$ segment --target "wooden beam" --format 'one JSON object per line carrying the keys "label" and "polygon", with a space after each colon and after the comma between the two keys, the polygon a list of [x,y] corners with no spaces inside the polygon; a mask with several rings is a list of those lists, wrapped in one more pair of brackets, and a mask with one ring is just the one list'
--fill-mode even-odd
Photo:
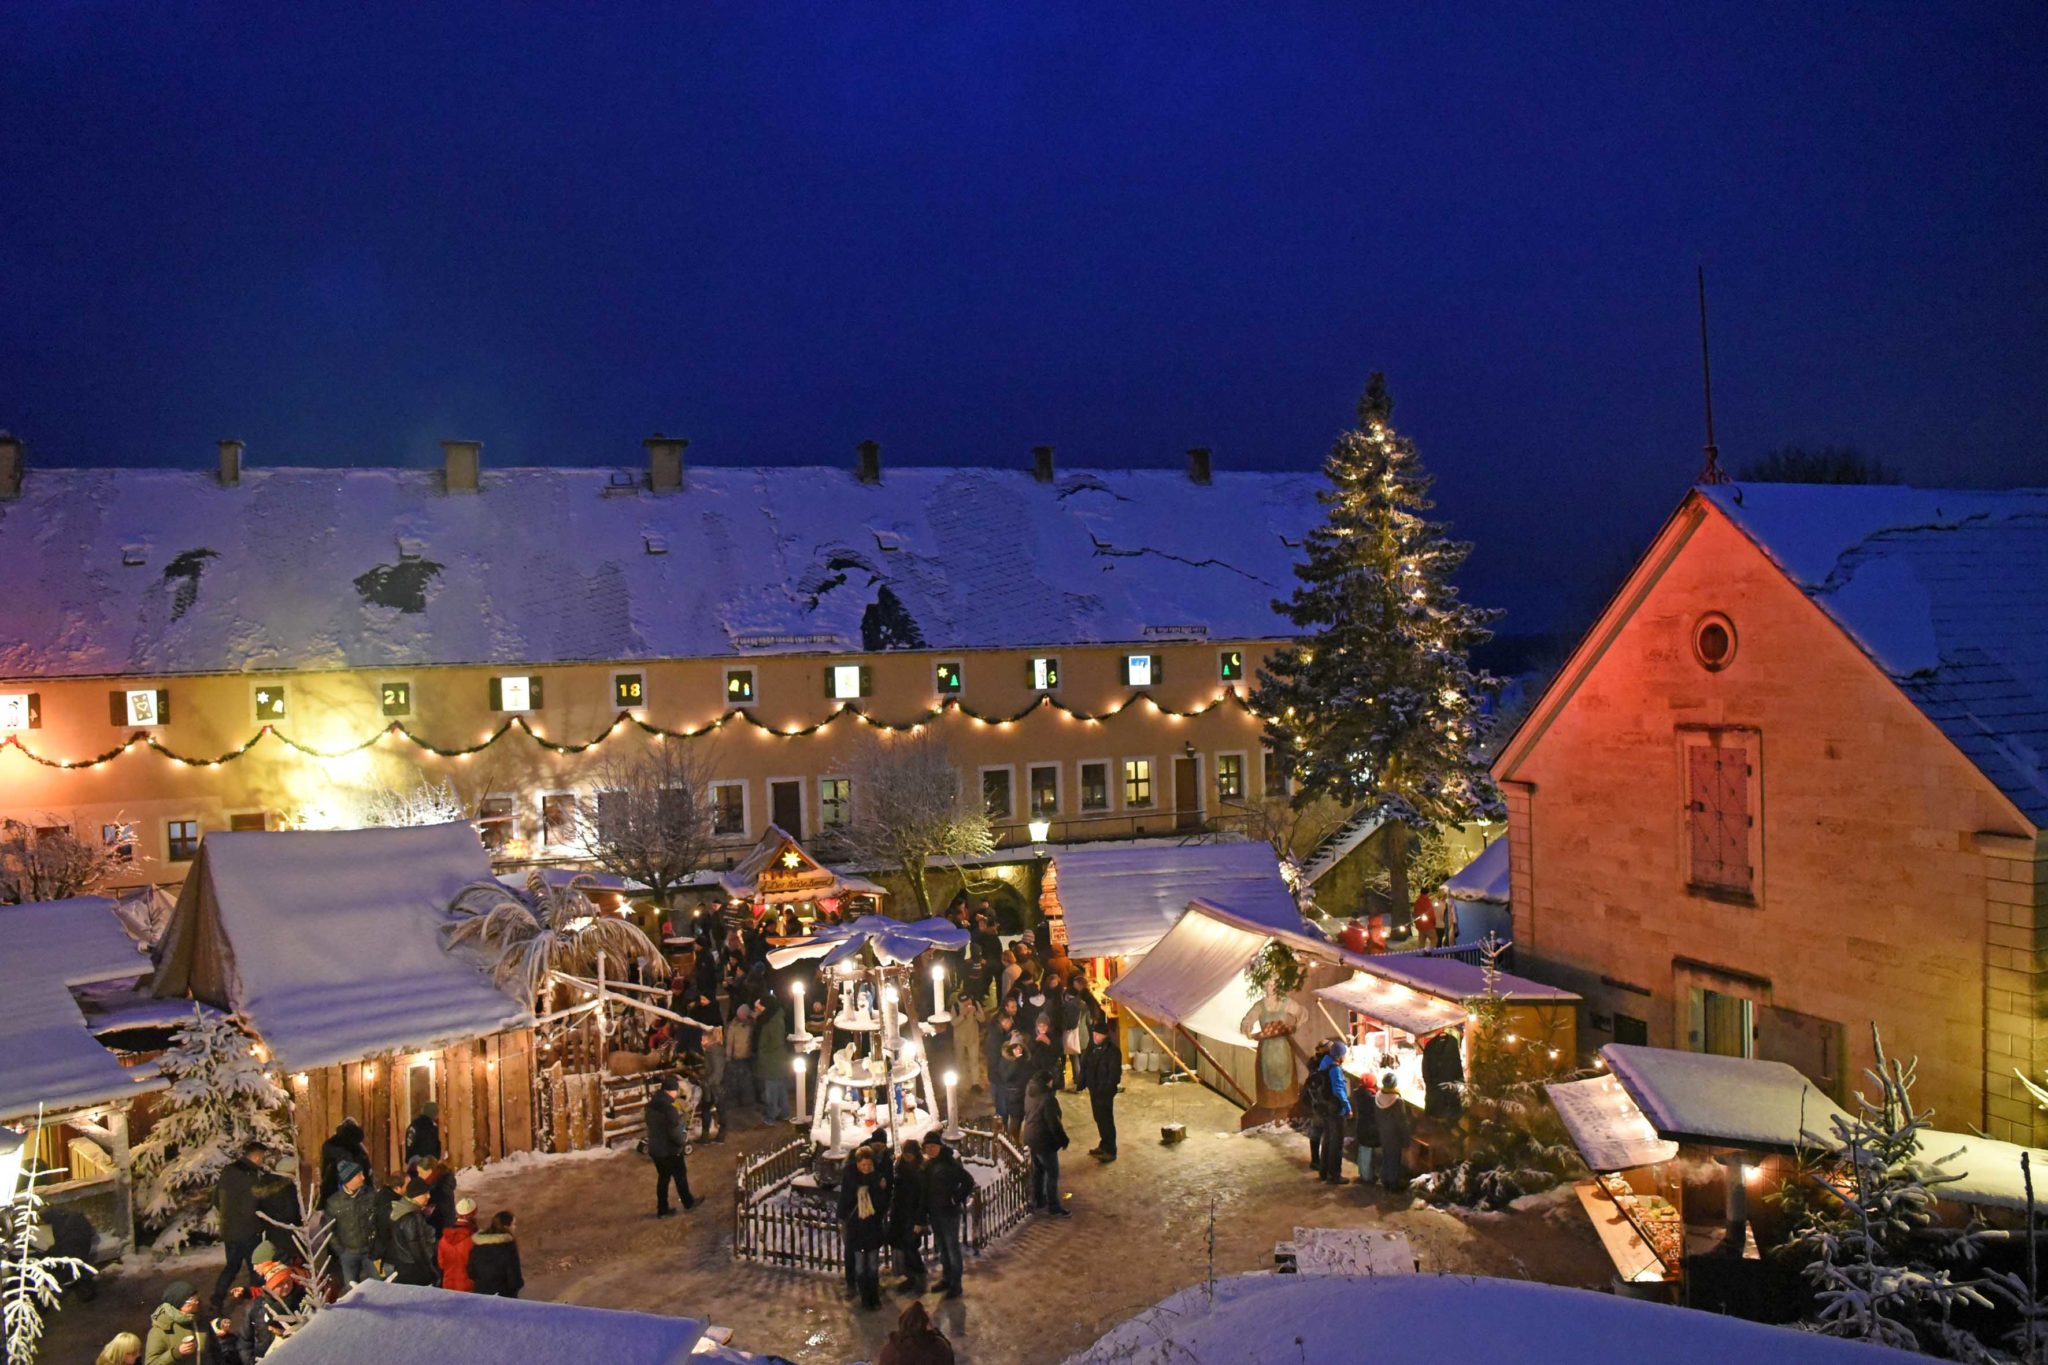
{"label": "wooden beam", "polygon": [[1216,1058],[1205,1048],[1196,1036],[1182,1025],[1176,1024],[1176,1031],[1194,1046],[1199,1056],[1208,1061],[1218,1074],[1242,1100],[1246,1108],[1256,1107],[1256,1100],[1252,1095],[1248,1095]]}
{"label": "wooden beam", "polygon": [[1199,1073],[1188,1067],[1180,1060],[1171,1044],[1161,1037],[1135,1009],[1124,1011],[1141,1026],[1160,1046],[1164,1055],[1183,1073],[1200,1082]]}

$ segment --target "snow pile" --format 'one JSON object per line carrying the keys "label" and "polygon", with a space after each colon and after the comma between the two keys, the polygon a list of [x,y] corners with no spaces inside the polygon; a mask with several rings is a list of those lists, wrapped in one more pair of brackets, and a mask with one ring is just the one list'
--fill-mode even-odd
{"label": "snow pile", "polygon": [[1442,1276],[1331,1277],[1261,1274],[1218,1280],[1212,1307],[1204,1285],[1183,1290],[1115,1328],[1066,1365],[1256,1365],[1381,1360],[1427,1360],[1433,1365],[1585,1365],[1589,1362],[1654,1362],[1658,1365],[1722,1365],[1743,1359],[1782,1365],[1875,1365],[1924,1359],[1907,1353],[1610,1295],[1526,1282]]}
{"label": "snow pile", "polygon": [[366,1279],[331,1306],[314,1315],[306,1327],[274,1348],[265,1360],[273,1365],[360,1365],[364,1362],[432,1362],[436,1365],[499,1365],[512,1360],[542,1361],[550,1365],[686,1365],[707,1324],[699,1320],[446,1291]]}

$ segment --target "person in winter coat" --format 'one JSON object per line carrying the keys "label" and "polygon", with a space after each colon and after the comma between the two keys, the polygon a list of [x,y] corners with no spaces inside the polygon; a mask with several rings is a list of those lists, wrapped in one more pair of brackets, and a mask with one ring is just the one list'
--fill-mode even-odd
{"label": "person in winter coat", "polygon": [[474,1236],[466,1270],[476,1293],[517,1299],[524,1285],[516,1236],[516,1218],[510,1210],[496,1213],[488,1228]]}
{"label": "person in winter coat", "polygon": [[123,1331],[110,1339],[94,1359],[94,1365],[142,1365],[144,1344],[142,1338],[131,1332]]}
{"label": "person in winter coat", "polygon": [[1462,1112],[1462,1086],[1464,1075],[1461,1040],[1457,1030],[1447,1029],[1436,1034],[1423,1046],[1421,1063],[1424,1109],[1427,1116],[1448,1122],[1456,1120]]}
{"label": "person in winter coat", "polygon": [[225,1251],[225,1263],[213,1287],[211,1310],[216,1315],[245,1270],[249,1270],[251,1254],[265,1234],[256,1212],[260,1188],[271,1183],[267,1172],[268,1148],[262,1142],[248,1142],[240,1155],[223,1169],[217,1180],[214,1202],[218,1217],[219,1234]]}
{"label": "person in winter coat", "polygon": [[406,1132],[404,1154],[409,1165],[423,1159],[439,1160],[443,1154],[441,1135],[438,1124],[438,1103],[430,1102],[423,1106],[420,1113],[413,1119]]}
{"label": "person in winter coat", "polygon": [[417,1172],[430,1186],[430,1201],[427,1209],[428,1219],[437,1236],[454,1225],[457,1215],[456,1205],[458,1201],[457,1179],[453,1170],[446,1162],[436,1158],[422,1161]]}
{"label": "person in winter coat", "polygon": [[975,1192],[975,1181],[944,1141],[941,1130],[933,1129],[924,1136],[922,1176],[923,1213],[931,1229],[941,1273],[937,1288],[949,1299],[962,1295],[963,1260],[961,1234],[963,1219]]}
{"label": "person in winter coat", "polygon": [[885,1342],[877,1358],[877,1365],[955,1365],[956,1357],[950,1342],[934,1325],[921,1301],[914,1300],[905,1306],[897,1325]]}
{"label": "person in winter coat", "polygon": [[925,1207],[922,1146],[913,1139],[905,1141],[895,1163],[890,1211],[890,1244],[895,1253],[897,1270],[904,1277],[897,1292],[922,1295],[929,1280],[920,1245],[928,1222]]}
{"label": "person in winter coat", "polygon": [[879,1168],[875,1150],[865,1146],[855,1151],[850,1168],[842,1175],[837,1206],[845,1247],[852,1262],[853,1275],[864,1306],[870,1310],[880,1306],[879,1253],[889,1234],[889,1209],[892,1191],[891,1178]]}
{"label": "person in winter coat", "polygon": [[1013,1034],[1003,1046],[1000,1090],[998,1094],[999,1107],[1006,1117],[1008,1132],[1014,1137],[1021,1137],[1026,1110],[1026,1097],[1033,1072],[1024,1041]]}
{"label": "person in winter coat", "polygon": [[792,1080],[792,1057],[787,1036],[791,1030],[788,1011],[780,997],[770,993],[763,1002],[755,1036],[754,1061],[755,1075],[761,1098],[762,1118],[771,1123],[785,1122],[790,1118],[790,1088]]}
{"label": "person in winter coat", "polygon": [[1003,1052],[1015,1028],[1015,1016],[1013,1010],[999,1006],[994,1016],[984,1027],[981,1042],[981,1052],[988,1078],[988,1087],[994,1109],[994,1123],[997,1132],[1013,1131],[1018,1114],[1012,1112],[1006,1104],[1005,1089],[1009,1068]]}
{"label": "person in winter coat", "polygon": [[332,1245],[344,1289],[375,1275],[374,1259],[381,1240],[377,1222],[380,1216],[377,1195],[370,1187],[365,1169],[353,1162],[343,1162],[340,1168],[343,1184],[322,1204],[322,1210],[334,1226]]}
{"label": "person in winter coat", "polygon": [[1349,1050],[1342,1041],[1332,1040],[1318,1059],[1304,1086],[1313,1125],[1320,1136],[1314,1145],[1318,1178],[1325,1183],[1340,1183],[1344,1136],[1350,1125],[1350,1079],[1342,1064]]}
{"label": "person in winter coat", "polygon": [[1098,1146],[1088,1154],[1106,1164],[1117,1160],[1117,1133],[1113,1105],[1121,1082],[1123,1058],[1119,1047],[1111,1035],[1107,1021],[1098,1019],[1090,1024],[1091,1045],[1082,1055],[1077,1067],[1077,1084],[1089,1094],[1092,1114],[1098,1130]]}
{"label": "person in winter coat", "polygon": [[1053,1011],[1049,1007],[1036,1015],[1033,1032],[1027,1040],[1026,1050],[1032,1072],[1045,1077],[1052,1090],[1062,1089],[1061,1077],[1064,1070],[1064,1056],[1060,1042],[1054,1033]]}
{"label": "person in winter coat", "polygon": [[437,1250],[441,1287],[452,1291],[475,1292],[469,1268],[469,1262],[476,1233],[476,1204],[473,1199],[465,1197],[457,1201],[455,1224],[442,1232]]}
{"label": "person in winter coat", "polygon": [[1380,1182],[1387,1191],[1398,1193],[1407,1187],[1406,1149],[1411,1133],[1409,1107],[1399,1094],[1398,1079],[1391,1071],[1381,1077],[1374,1110],[1379,1147]]}
{"label": "person in winter coat", "polygon": [[1359,1077],[1353,1091],[1355,1155],[1360,1185],[1372,1183],[1379,1141],[1376,1111],[1377,1083],[1372,1075]]}
{"label": "person in winter coat", "polygon": [[404,1187],[404,1197],[391,1203],[390,1263],[398,1283],[425,1286],[436,1285],[438,1277],[438,1237],[425,1211],[432,1198],[432,1187],[425,1181],[414,1176]]}
{"label": "person in winter coat", "polygon": [[736,1112],[741,1106],[753,1104],[757,1098],[752,1060],[756,1027],[754,1007],[736,1000],[731,1018],[725,1029],[727,1055],[725,1108],[728,1115]]}
{"label": "person in winter coat", "polygon": [[1059,1154],[1068,1144],[1058,1099],[1051,1085],[1051,1078],[1042,1073],[1030,1077],[1026,1093],[1022,1134],[1032,1160],[1032,1206],[1054,1217],[1066,1217],[1070,1214],[1062,1205],[1059,1187]]}
{"label": "person in winter coat", "polygon": [[197,1290],[189,1280],[173,1280],[165,1289],[160,1304],[153,1310],[144,1352],[144,1365],[197,1365],[206,1346],[197,1317],[200,1306]]}
{"label": "person in winter coat", "polygon": [[681,1086],[673,1075],[663,1077],[647,1104],[645,1112],[647,1151],[654,1164],[656,1175],[656,1218],[673,1216],[668,1197],[669,1186],[673,1183],[684,1210],[693,1210],[698,1201],[690,1191],[686,1157],[687,1132],[685,1122],[675,1100]]}
{"label": "person in winter coat", "polygon": [[319,1198],[322,1205],[342,1183],[337,1174],[341,1162],[352,1162],[368,1174],[374,1169],[363,1140],[363,1131],[357,1119],[349,1117],[343,1119],[321,1148],[321,1181]]}
{"label": "person in winter coat", "polygon": [[392,1234],[394,1206],[406,1200],[405,1192],[413,1177],[406,1171],[401,1169],[389,1174],[383,1183],[373,1191],[375,1211],[375,1234],[374,1253],[383,1271],[389,1272],[392,1262]]}
{"label": "person in winter coat", "polygon": [[231,1333],[222,1343],[232,1348],[222,1353],[234,1359],[234,1365],[248,1365],[264,1358],[287,1331],[279,1315],[297,1310],[303,1299],[306,1277],[299,1269],[282,1259],[273,1243],[267,1240],[258,1245],[252,1263],[262,1282],[250,1290],[248,1298],[229,1315]]}

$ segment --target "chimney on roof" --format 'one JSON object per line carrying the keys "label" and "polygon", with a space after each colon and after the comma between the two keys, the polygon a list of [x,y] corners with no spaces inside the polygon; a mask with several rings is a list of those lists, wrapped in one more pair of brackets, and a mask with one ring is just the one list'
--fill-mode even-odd
{"label": "chimney on roof", "polygon": [[858,443],[857,450],[856,475],[859,482],[866,484],[878,484],[881,480],[880,453],[881,448],[878,442],[871,439]]}
{"label": "chimney on roof", "polygon": [[239,485],[245,442],[233,439],[224,439],[217,442],[218,452],[218,481],[224,487],[234,487]]}
{"label": "chimney on roof", "polygon": [[656,493],[678,491],[683,487],[684,452],[689,443],[687,439],[669,438],[658,432],[641,442],[649,455],[649,486]]}
{"label": "chimney on roof", "polygon": [[24,444],[19,438],[5,431],[0,431],[0,501],[18,498],[21,492],[24,470]]}
{"label": "chimney on roof", "polygon": [[440,443],[444,454],[444,488],[446,492],[478,492],[480,487],[481,442],[465,440],[444,440]]}
{"label": "chimney on roof", "polygon": [[1054,461],[1055,447],[1051,445],[1039,445],[1033,447],[1033,476],[1036,482],[1049,483],[1054,479],[1055,465]]}
{"label": "chimney on roof", "polygon": [[1195,447],[1187,450],[1187,466],[1189,480],[1194,484],[1206,486],[1212,484],[1212,463],[1210,447]]}

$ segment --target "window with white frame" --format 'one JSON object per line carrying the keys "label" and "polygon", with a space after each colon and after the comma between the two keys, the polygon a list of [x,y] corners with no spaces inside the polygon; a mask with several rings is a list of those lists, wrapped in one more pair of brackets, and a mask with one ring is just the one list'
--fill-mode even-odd
{"label": "window with white frame", "polygon": [[826,668],[826,686],[828,699],[843,701],[856,701],[869,695],[871,679],[869,666],[856,664],[836,664]]}
{"label": "window with white frame", "polygon": [[516,799],[507,793],[487,796],[479,803],[477,820],[482,841],[485,847],[494,853],[503,852],[513,839],[516,820]]}
{"label": "window with white frame", "polygon": [[1270,745],[1262,748],[1263,792],[1269,799],[1289,796],[1292,791],[1292,779],[1286,763]]}
{"label": "window with white frame", "polygon": [[1005,821],[1014,818],[1013,787],[1013,770],[1006,766],[981,769],[981,778],[984,812],[990,820]]}
{"label": "window with white frame", "polygon": [[1122,657],[1123,680],[1126,686],[1137,688],[1145,688],[1153,686],[1161,680],[1160,655],[1149,654],[1128,654]]}
{"label": "window with white frame", "polygon": [[739,781],[721,781],[710,784],[712,803],[712,833],[720,837],[743,837],[747,831],[746,784]]}
{"label": "window with white frame", "polygon": [[536,675],[505,675],[491,678],[489,688],[490,710],[502,713],[523,713],[540,709],[543,704],[542,679]]}
{"label": "window with white frame", "polygon": [[1228,752],[1216,754],[1216,781],[1218,798],[1227,801],[1241,801],[1245,795],[1245,767],[1246,755],[1241,752]]}
{"label": "window with white frame", "polygon": [[1028,676],[1031,689],[1039,691],[1049,691],[1057,689],[1060,684],[1060,673],[1059,660],[1052,656],[1038,656],[1030,659]]}
{"label": "window with white frame", "polygon": [[1110,767],[1107,761],[1086,761],[1078,765],[1080,808],[1084,812],[1109,810],[1110,805],[1109,771]]}
{"label": "window with white frame", "polygon": [[1059,808],[1059,787],[1060,767],[1055,764],[1033,764],[1028,769],[1028,813],[1033,817],[1051,816],[1057,813]]}
{"label": "window with white frame", "polygon": [[1124,805],[1128,808],[1139,809],[1151,807],[1154,803],[1153,778],[1153,761],[1149,758],[1132,758],[1123,760],[1123,783]]}
{"label": "window with white frame", "polygon": [[842,828],[851,822],[851,779],[844,777],[826,777],[819,780],[820,825],[824,828]]}

